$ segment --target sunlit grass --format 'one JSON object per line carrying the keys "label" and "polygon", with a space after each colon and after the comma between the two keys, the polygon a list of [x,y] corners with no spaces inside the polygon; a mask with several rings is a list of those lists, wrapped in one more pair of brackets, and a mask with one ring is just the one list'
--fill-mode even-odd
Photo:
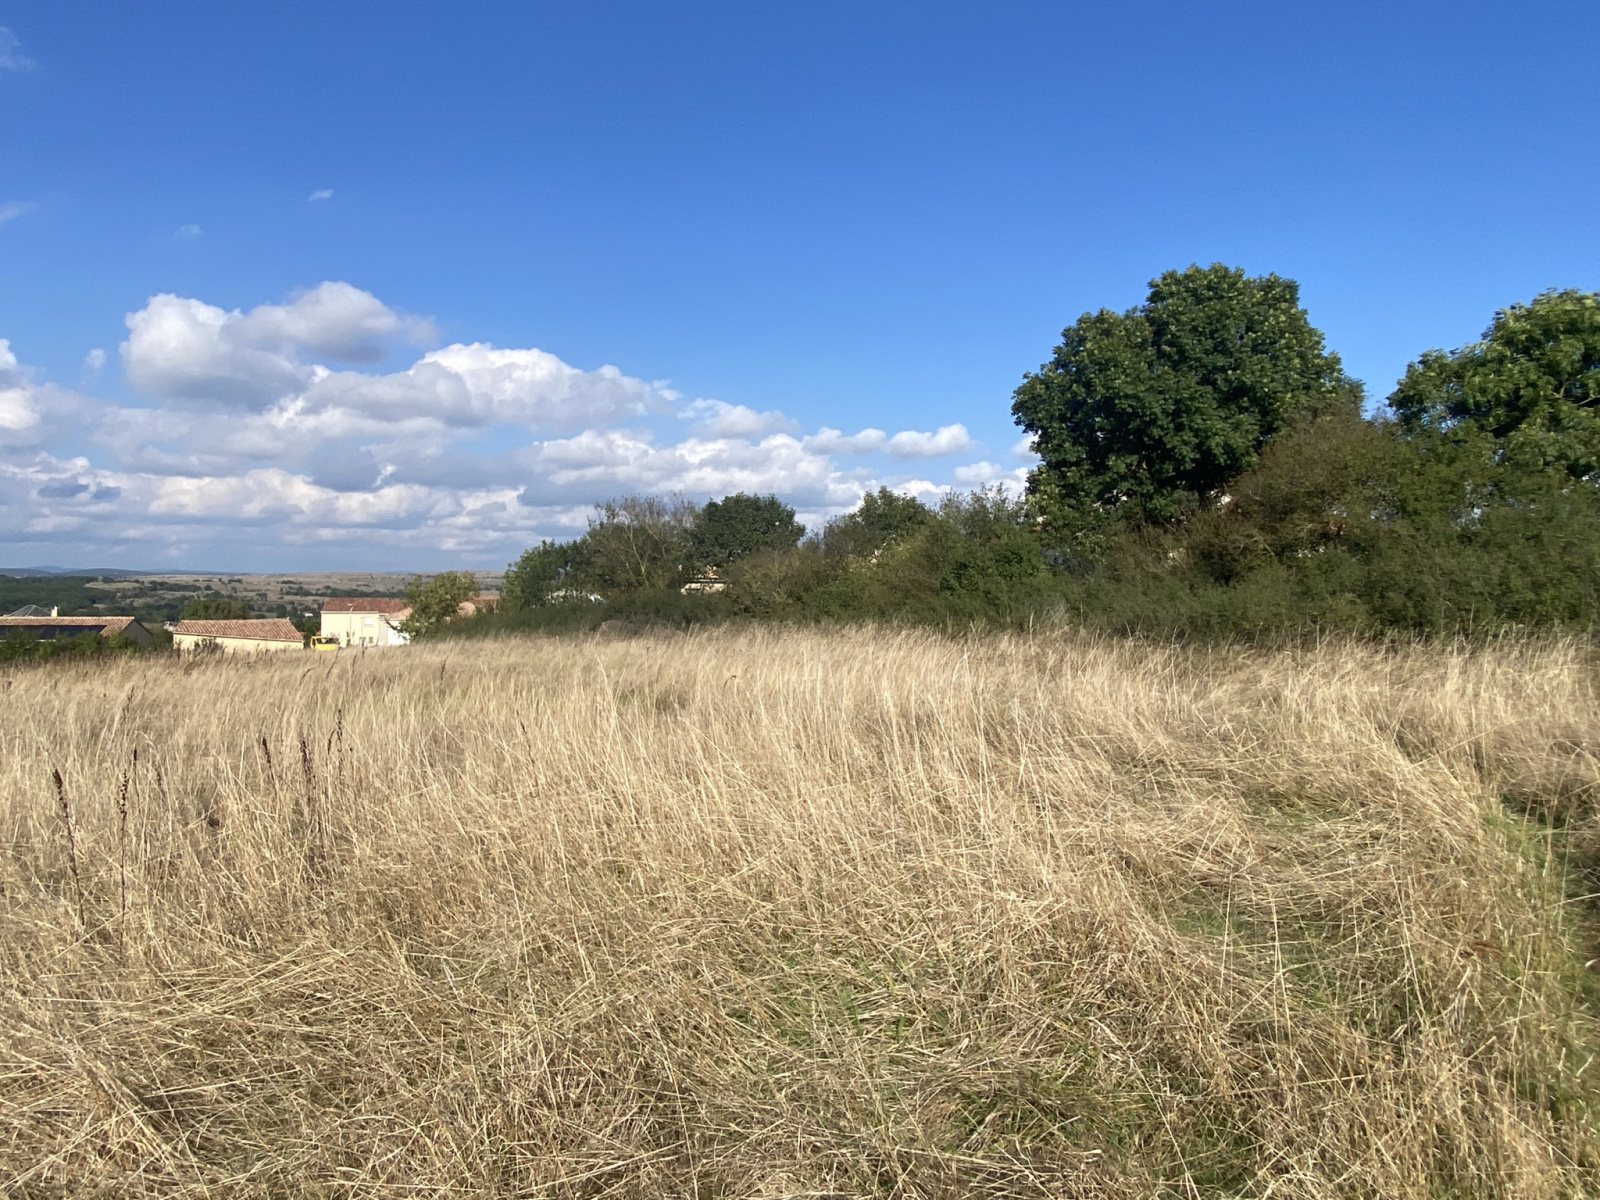
{"label": "sunlit grass", "polygon": [[1577,641],[1385,648],[1345,642],[1285,651],[1188,650],[1059,634],[951,639],[917,633],[726,630],[678,637],[483,641],[370,652],[180,662],[164,657],[5,670],[0,765],[0,1194],[28,1196],[1065,1196],[1579,1196],[1600,1187],[1590,906],[1581,870],[1600,771],[1594,659]]}

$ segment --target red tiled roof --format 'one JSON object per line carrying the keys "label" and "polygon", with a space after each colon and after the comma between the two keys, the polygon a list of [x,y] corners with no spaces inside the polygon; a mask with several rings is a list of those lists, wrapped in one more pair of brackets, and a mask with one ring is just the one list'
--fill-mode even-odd
{"label": "red tiled roof", "polygon": [[130,616],[113,616],[97,617],[89,616],[27,617],[6,616],[0,618],[0,628],[78,627],[98,629],[104,637],[123,631],[137,619]]}
{"label": "red tiled roof", "polygon": [[325,600],[321,610],[328,613],[395,614],[409,612],[411,605],[403,599],[374,597],[336,597]]}
{"label": "red tiled roof", "polygon": [[173,629],[174,634],[214,638],[237,638],[258,640],[302,642],[304,636],[287,618],[269,618],[264,619],[204,620],[180,620]]}

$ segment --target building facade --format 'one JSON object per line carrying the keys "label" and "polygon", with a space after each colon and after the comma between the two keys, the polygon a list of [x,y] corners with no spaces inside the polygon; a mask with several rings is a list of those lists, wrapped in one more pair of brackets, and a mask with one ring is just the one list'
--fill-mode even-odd
{"label": "building facade", "polygon": [[180,651],[214,650],[229,653],[256,653],[303,650],[304,638],[300,631],[286,618],[266,619],[214,620],[195,620],[179,621],[173,628],[173,649]]}
{"label": "building facade", "polygon": [[405,601],[395,598],[351,597],[335,597],[325,601],[321,614],[321,639],[336,639],[338,646],[359,647],[396,646],[407,644],[410,638],[397,627],[410,614],[411,608]]}

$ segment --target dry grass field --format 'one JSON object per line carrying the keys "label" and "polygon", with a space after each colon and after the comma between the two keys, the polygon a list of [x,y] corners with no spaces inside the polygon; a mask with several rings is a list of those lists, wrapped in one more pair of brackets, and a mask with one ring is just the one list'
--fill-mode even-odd
{"label": "dry grass field", "polygon": [[1600,776],[1596,656],[1584,642],[1205,651],[1047,634],[950,639],[920,633],[721,630],[702,635],[436,644],[389,651],[178,662],[169,657],[11,669],[0,675],[0,1193],[10,1197],[1072,1197],[1556,1197],[1600,1194],[1594,912],[1584,879]]}

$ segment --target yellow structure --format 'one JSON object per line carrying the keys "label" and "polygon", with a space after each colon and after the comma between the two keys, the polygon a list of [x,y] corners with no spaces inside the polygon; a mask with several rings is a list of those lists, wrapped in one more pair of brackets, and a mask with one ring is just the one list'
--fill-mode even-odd
{"label": "yellow structure", "polygon": [[411,639],[396,627],[410,614],[410,606],[403,600],[395,598],[357,597],[334,597],[324,602],[321,614],[321,637],[337,639],[337,645],[352,647],[393,646],[406,644]]}
{"label": "yellow structure", "polygon": [[173,628],[173,648],[180,651],[214,650],[231,653],[260,653],[303,649],[304,639],[300,631],[286,618],[267,619],[215,620],[190,620],[178,622]]}

